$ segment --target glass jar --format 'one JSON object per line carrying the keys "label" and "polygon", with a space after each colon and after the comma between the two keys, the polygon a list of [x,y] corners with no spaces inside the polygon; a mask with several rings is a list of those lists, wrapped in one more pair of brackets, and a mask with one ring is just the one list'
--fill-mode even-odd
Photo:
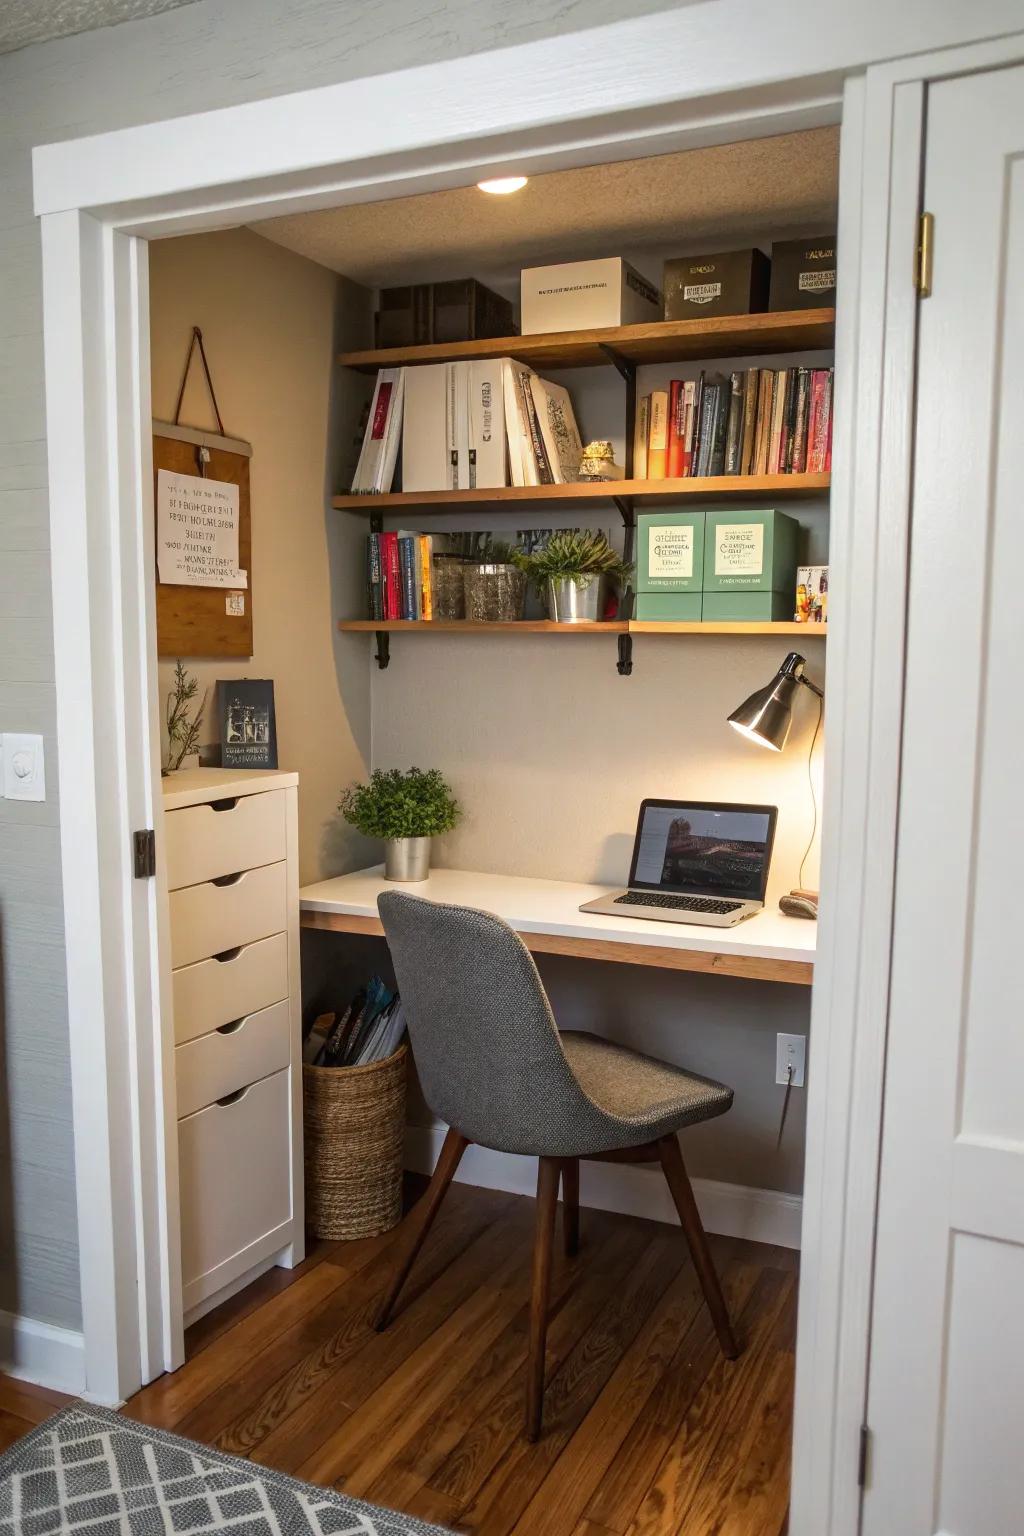
{"label": "glass jar", "polygon": [[432,611],[434,620],[457,620],[465,618],[465,599],[463,577],[464,566],[461,559],[447,555],[435,555],[432,560]]}
{"label": "glass jar", "polygon": [[513,622],[522,620],[526,589],[526,575],[515,566],[510,564],[468,564],[464,566],[465,619],[475,622]]}

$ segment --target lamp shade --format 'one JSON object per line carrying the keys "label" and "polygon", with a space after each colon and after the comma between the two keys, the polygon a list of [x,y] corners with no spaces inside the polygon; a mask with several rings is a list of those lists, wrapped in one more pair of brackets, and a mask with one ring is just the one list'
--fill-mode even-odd
{"label": "lamp shade", "polygon": [[792,722],[792,703],[799,684],[806,681],[803,677],[804,658],[795,652],[789,654],[770,683],[752,694],[728,717],[728,721],[737,731],[758,744],[779,752],[785,748]]}

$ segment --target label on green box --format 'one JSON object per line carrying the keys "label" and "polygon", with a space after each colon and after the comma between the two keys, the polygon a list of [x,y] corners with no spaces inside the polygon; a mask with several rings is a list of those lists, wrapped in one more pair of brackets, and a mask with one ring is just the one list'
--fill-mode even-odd
{"label": "label on green box", "polygon": [[691,525],[677,526],[664,525],[652,527],[649,532],[648,547],[648,574],[652,580],[668,579],[673,580],[693,578],[694,570],[694,531]]}
{"label": "label on green box", "polygon": [[703,586],[705,592],[747,591],[758,592],[787,591],[791,588],[796,568],[799,525],[793,518],[774,509],[756,510],[735,509],[727,511],[715,511],[707,513]]}
{"label": "label on green box", "polygon": [[638,549],[637,590],[651,592],[700,593],[703,585],[705,512],[689,510],[681,511],[666,508],[658,512],[643,513],[637,518]]}
{"label": "label on green box", "polygon": [[741,580],[745,578],[761,579],[764,567],[764,527],[758,523],[736,523],[722,525],[718,527],[714,555],[714,576]]}

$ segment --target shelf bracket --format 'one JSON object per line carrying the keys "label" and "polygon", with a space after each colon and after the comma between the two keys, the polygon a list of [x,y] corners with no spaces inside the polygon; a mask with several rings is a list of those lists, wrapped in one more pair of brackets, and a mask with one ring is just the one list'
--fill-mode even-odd
{"label": "shelf bracket", "polygon": [[379,669],[383,670],[388,667],[390,660],[390,634],[386,631],[376,631],[377,648],[375,658]]}
{"label": "shelf bracket", "polygon": [[633,361],[627,358],[615,348],[605,343],[599,343],[600,350],[608,359],[628,385],[635,386],[637,366]]}
{"label": "shelf bracket", "polygon": [[628,676],[632,674],[633,667],[632,654],[632,636],[627,633],[620,633],[618,637],[618,651],[617,670],[620,676]]}

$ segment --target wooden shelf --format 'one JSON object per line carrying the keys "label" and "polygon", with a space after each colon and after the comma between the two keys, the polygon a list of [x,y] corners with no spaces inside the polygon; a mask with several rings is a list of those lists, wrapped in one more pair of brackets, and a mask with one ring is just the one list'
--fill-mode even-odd
{"label": "wooden shelf", "polygon": [[343,632],[412,632],[534,634],[585,635],[600,633],[609,635],[628,633],[628,624],[622,621],[612,621],[569,623],[556,623],[549,620],[530,620],[506,622],[485,622],[462,620],[440,620],[426,621],[358,619],[338,621],[338,629]]}
{"label": "wooden shelf", "polygon": [[370,495],[339,495],[332,498],[332,507],[370,516],[392,510],[415,509],[420,513],[442,514],[463,509],[515,507],[529,505],[593,503],[625,497],[649,505],[659,505],[685,498],[716,499],[763,498],[800,499],[827,494],[830,483],[830,473],[753,476],[727,476],[657,480],[622,480],[611,482],[463,490],[448,490]]}
{"label": "wooden shelf", "polygon": [[827,637],[827,624],[800,624],[792,622],[704,622],[606,621],[591,623],[557,623],[547,620],[533,620],[509,622],[482,622],[462,620],[425,621],[355,619],[338,621],[338,629],[343,632],[493,633],[518,635],[535,634],[581,635],[657,634],[667,635],[804,637],[818,639]]}
{"label": "wooden shelf", "polygon": [[636,365],[831,349],[834,345],[835,309],[823,309],[717,317],[535,335],[340,353],[339,363],[363,372],[375,372],[380,368],[507,356],[542,370],[607,365],[611,360],[609,352]]}

